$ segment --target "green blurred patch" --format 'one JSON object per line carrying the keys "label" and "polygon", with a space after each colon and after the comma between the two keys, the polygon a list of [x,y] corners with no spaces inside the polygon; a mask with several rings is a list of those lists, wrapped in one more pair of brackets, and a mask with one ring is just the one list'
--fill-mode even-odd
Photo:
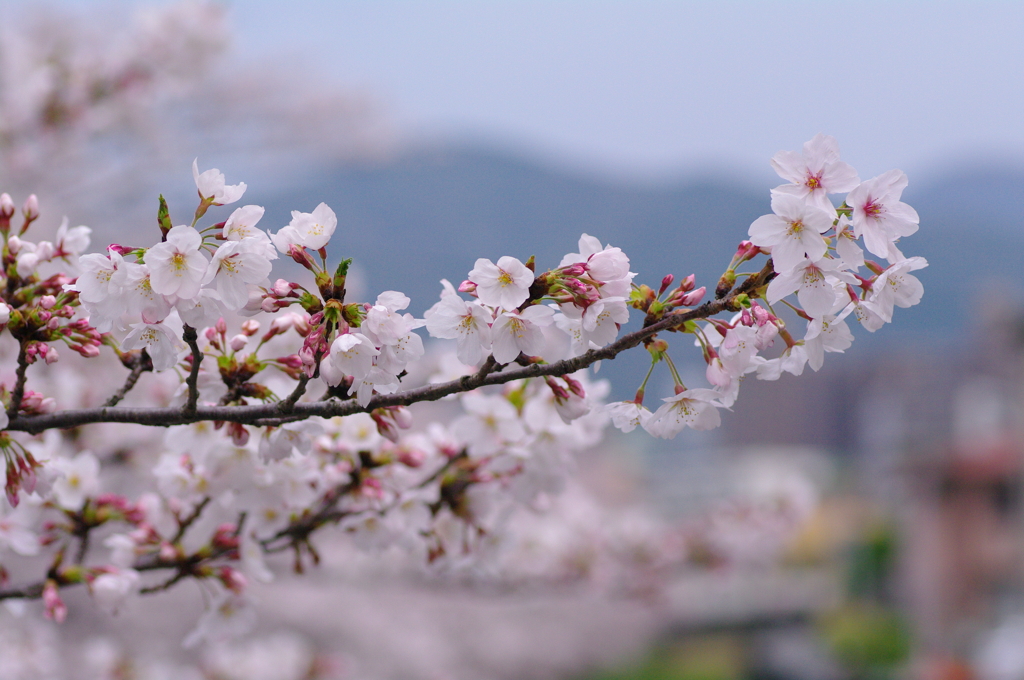
{"label": "green blurred patch", "polygon": [[848,604],[823,619],[821,623],[821,633],[833,656],[858,677],[886,677],[888,672],[906,661],[911,652],[911,637],[908,625],[898,613],[874,603],[860,601]]}
{"label": "green blurred patch", "polygon": [[721,634],[684,639],[658,648],[646,659],[636,666],[587,676],[585,680],[739,680],[747,675],[747,657],[741,640],[735,635]]}

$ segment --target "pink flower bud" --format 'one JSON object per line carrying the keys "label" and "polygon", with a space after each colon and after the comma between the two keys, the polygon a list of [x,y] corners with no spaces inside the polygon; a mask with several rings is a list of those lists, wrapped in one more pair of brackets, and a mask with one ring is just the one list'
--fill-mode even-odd
{"label": "pink flower bud", "polygon": [[260,322],[254,319],[250,319],[242,323],[241,329],[243,333],[247,336],[252,336],[259,332],[260,326]]}
{"label": "pink flower bud", "polygon": [[681,300],[682,306],[692,307],[700,303],[704,296],[707,288],[703,286],[699,288],[691,291],[682,296]]}
{"label": "pink flower bud", "polygon": [[94,358],[100,355],[100,351],[99,346],[94,344],[87,344],[74,349],[81,355],[86,358]]}
{"label": "pink flower bud", "polygon": [[56,300],[55,296],[51,295],[45,295],[40,298],[39,303],[41,307],[48,310],[53,308],[56,304]]}
{"label": "pink flower bud", "polygon": [[23,213],[26,219],[30,221],[36,219],[39,215],[39,208],[38,199],[35,194],[31,194],[26,200],[23,207]]}
{"label": "pink flower bud", "polygon": [[681,281],[679,285],[679,290],[685,293],[693,290],[695,283],[695,274],[690,274]]}
{"label": "pink flower bud", "polygon": [[8,240],[8,247],[9,251],[12,255],[16,255],[22,248],[23,242],[21,239],[14,235],[12,235]]}
{"label": "pink flower bud", "polygon": [[218,319],[215,325],[216,330],[218,334],[222,335],[226,334],[227,328],[226,323],[223,317]]}
{"label": "pink flower bud", "polygon": [[278,310],[277,304],[273,298],[267,297],[262,300],[260,307],[263,312],[272,313]]}
{"label": "pink flower bud", "polygon": [[584,275],[587,271],[587,266],[583,263],[576,263],[561,269],[562,273],[565,276],[576,277]]}
{"label": "pink flower bud", "polygon": [[0,217],[8,218],[12,217],[15,211],[15,206],[10,195],[6,193],[0,194]]}
{"label": "pink flower bud", "polygon": [[241,594],[247,586],[247,578],[239,571],[230,567],[222,567],[219,571],[218,578],[226,588],[236,593]]}
{"label": "pink flower bud", "polygon": [[6,304],[0,302],[0,325],[4,325],[8,323],[10,319],[11,308]]}
{"label": "pink flower bud", "polygon": [[663,277],[659,291],[659,296],[672,284],[674,280],[674,276],[672,274],[668,274]]}
{"label": "pink flower bud", "polygon": [[212,342],[216,340],[218,335],[216,328],[212,327],[207,327],[204,332],[205,337],[208,341]]}
{"label": "pink flower bud", "polygon": [[45,610],[44,616],[58,623],[62,623],[66,619],[67,613],[67,607],[60,598],[56,582],[52,579],[48,579],[45,584],[43,589],[42,598]]}
{"label": "pink flower bud", "polygon": [[48,365],[56,363],[60,359],[56,348],[50,347],[45,356],[45,363]]}
{"label": "pink flower bud", "polygon": [[465,280],[459,285],[458,290],[459,292],[472,293],[476,291],[476,284],[469,280]]}
{"label": "pink flower bud", "polygon": [[403,406],[399,406],[391,409],[391,418],[400,429],[409,429],[413,424],[413,418],[409,409]]}
{"label": "pink flower bud", "polygon": [[230,339],[228,344],[233,351],[239,351],[245,348],[248,341],[248,337],[244,334],[238,334]]}
{"label": "pink flower bud", "polygon": [[165,542],[160,547],[158,554],[161,560],[168,562],[176,561],[177,555],[177,551],[172,544]]}
{"label": "pink flower bud", "polygon": [[41,400],[40,405],[38,409],[40,413],[45,414],[49,414],[55,412],[57,408],[57,404],[55,399],[49,397]]}
{"label": "pink flower bud", "polygon": [[399,462],[408,467],[413,468],[419,468],[426,460],[426,454],[422,450],[416,449],[402,449],[398,454],[397,458]]}
{"label": "pink flower bud", "polygon": [[248,442],[250,436],[248,431],[241,423],[230,423],[228,426],[228,431],[234,445],[238,447],[244,447]]}
{"label": "pink flower bud", "polygon": [[283,279],[277,279],[271,289],[271,292],[277,297],[286,297],[291,293],[292,287],[290,283]]}
{"label": "pink flower bud", "polygon": [[295,318],[292,314],[285,314],[276,318],[275,318],[271,324],[270,332],[267,335],[271,337],[286,332],[293,325]]}

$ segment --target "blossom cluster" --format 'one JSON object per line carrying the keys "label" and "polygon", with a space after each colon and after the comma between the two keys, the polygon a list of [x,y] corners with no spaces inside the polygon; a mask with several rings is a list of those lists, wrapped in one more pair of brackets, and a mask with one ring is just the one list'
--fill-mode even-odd
{"label": "blossom cluster", "polygon": [[[639,425],[656,437],[673,437],[684,428],[711,429],[721,424],[719,410],[734,405],[743,376],[754,373],[761,380],[777,380],[783,372],[799,376],[807,365],[818,372],[827,352],[844,352],[854,339],[846,320],[851,314],[871,333],[892,320],[894,308],[916,305],[923,295],[923,284],[910,273],[928,265],[922,257],[905,257],[896,243],[918,231],[919,217],[912,207],[899,201],[908,178],[897,169],[862,182],[853,167],[840,160],[835,138],[820,134],[805,144],[801,152],[781,152],[772,157],[772,166],[787,183],[771,190],[772,214],[758,218],[749,227],[749,240],[741,243],[715,291],[719,298],[727,294],[736,282],[736,267],[763,254],[771,257],[771,281],[753,293],[767,304],[761,305],[754,299],[743,299],[743,308],[730,320],[711,319],[702,327],[688,326],[703,354],[709,388],[686,388],[667,355],[667,346],[650,346],[654,363],[666,361],[673,375],[677,393],[652,414],[643,405],[643,386],[634,400],[609,405],[616,426],[628,432]],[[787,310],[803,328],[802,338],[789,330],[785,319]],[[786,347],[771,359],[762,355],[780,340]],[[859,238],[870,253],[886,261],[885,265],[865,257]],[[836,208],[829,195],[847,193],[845,201]],[[659,304],[662,299],[645,290],[651,308]]]}
{"label": "blossom cluster", "polygon": [[[17,230],[12,198],[0,195],[3,270],[0,291],[0,338],[17,346],[15,381],[0,391],[7,504],[0,507],[0,554],[52,557],[42,581],[8,589],[9,573],[0,565],[0,599],[39,599],[50,619],[66,617],[61,589],[86,584],[100,608],[117,612],[139,594],[163,590],[188,577],[209,584],[215,595],[190,642],[245,629],[252,622],[245,584],[273,577],[263,555],[291,551],[297,571],[320,559],[312,535],[330,524],[371,553],[401,547],[435,568],[459,569],[501,546],[502,530],[515,506],[540,507],[561,490],[575,454],[596,444],[608,420],[627,432],[640,426],[659,438],[718,426],[746,374],[768,379],[822,367],[824,352],[843,352],[853,340],[846,319],[852,314],[871,332],[892,319],[893,310],[920,301],[922,285],[911,273],[927,264],[920,258],[904,258],[896,242],[917,230],[918,215],[899,200],[907,178],[897,170],[864,182],[840,159],[834,138],[818,135],[799,153],[780,152],[771,163],[788,183],[772,191],[772,213],[754,221],[710,297],[692,276],[664,275],[657,288],[635,283],[627,254],[588,235],[552,269],[538,272],[536,258],[479,259],[458,287],[443,279],[441,297],[420,319],[407,312],[412,300],[400,291],[382,291],[371,304],[347,299],[348,259],[330,268],[328,248],[339,218],[325,202],[271,233],[258,228],[265,208],[245,204],[211,225],[210,210],[240,202],[247,188],[192,163],[198,202],[190,223],[175,224],[162,197],[158,213],[160,241],[148,246],[113,244],[102,254],[86,254],[90,231],[63,223],[54,242],[24,240],[25,232],[40,215],[36,197],[26,200]],[[84,358],[97,359],[106,345],[130,374],[104,405],[56,403],[61,396],[27,388],[30,365],[57,363],[59,341]],[[56,435],[53,428],[123,422],[169,427],[161,442],[123,444],[152,475],[133,492],[110,493],[102,480],[116,443]],[[603,406],[609,387],[588,377],[586,367],[642,344],[652,363],[633,400]],[[686,386],[670,353],[668,334],[693,335],[711,387]],[[120,406],[144,372],[172,385],[163,404]],[[642,405],[649,380],[657,366],[666,366],[676,388],[653,413]],[[312,284],[270,278],[274,261],[283,255],[310,273]],[[431,337],[454,342],[454,352],[429,352],[417,330],[424,327]],[[758,272],[737,273],[737,266],[763,255],[769,259]],[[643,315],[640,328],[621,334],[633,310]],[[807,328],[799,339],[788,328],[794,323]],[[868,251],[888,264],[865,258],[860,239]],[[847,193],[837,208],[827,196]]]}

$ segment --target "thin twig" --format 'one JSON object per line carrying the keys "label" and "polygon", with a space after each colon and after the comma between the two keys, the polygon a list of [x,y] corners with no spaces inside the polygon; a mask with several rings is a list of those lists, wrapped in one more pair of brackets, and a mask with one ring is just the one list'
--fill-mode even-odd
{"label": "thin twig", "polygon": [[774,275],[770,259],[760,273],[747,279],[725,299],[706,302],[698,308],[668,314],[661,320],[624,336],[604,347],[590,350],[576,357],[552,363],[507,368],[494,372],[485,372],[486,364],[477,373],[444,383],[432,384],[389,395],[377,395],[364,407],[352,399],[296,403],[286,418],[282,416],[279,403],[227,406],[198,406],[192,411],[171,407],[111,408],[107,407],[65,410],[53,413],[12,418],[7,429],[35,433],[50,429],[66,428],[101,422],[115,422],[164,427],[203,421],[224,421],[251,425],[318,417],[344,416],[390,406],[405,406],[424,401],[435,401],[447,396],[490,385],[498,385],[522,379],[549,376],[555,377],[570,374],[603,360],[608,360],[627,350],[639,345],[659,332],[675,330],[687,322],[708,318],[724,311],[739,311],[737,296],[744,294],[753,296],[756,290],[769,282]]}
{"label": "thin twig", "polygon": [[172,545],[177,543],[181,540],[188,529],[199,517],[210,501],[210,497],[204,497],[202,501],[197,505],[189,516],[179,522],[179,527],[173,538],[169,541]]}
{"label": "thin twig", "polygon": [[131,368],[130,372],[121,388],[104,403],[104,407],[112,407],[119,403],[135,385],[143,373],[152,370],[151,362],[145,360],[142,354],[140,354],[131,360]]}
{"label": "thin twig", "polygon": [[298,401],[305,392],[310,379],[304,372],[300,377],[297,385],[294,390],[290,393],[288,397],[278,403],[279,410],[283,413],[290,413]]}
{"label": "thin twig", "polygon": [[17,357],[16,381],[11,394],[11,402],[7,410],[8,418],[13,420],[17,415],[24,395],[27,378],[28,359],[27,358],[27,342],[20,339],[18,359]]}
{"label": "thin twig", "polygon": [[182,338],[191,349],[192,355],[191,369],[186,381],[188,393],[186,402],[182,409],[183,414],[195,414],[199,395],[197,386],[199,370],[203,355],[198,346],[196,329],[185,323]]}

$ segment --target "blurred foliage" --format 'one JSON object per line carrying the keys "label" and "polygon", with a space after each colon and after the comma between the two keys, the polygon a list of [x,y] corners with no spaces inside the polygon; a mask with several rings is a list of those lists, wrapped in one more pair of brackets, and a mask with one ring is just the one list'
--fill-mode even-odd
{"label": "blurred foliage", "polygon": [[850,546],[847,567],[847,586],[849,597],[856,599],[865,599],[880,602],[886,601],[889,595],[897,551],[897,534],[890,523],[876,523],[866,529],[861,540]]}
{"label": "blurred foliage", "polygon": [[606,671],[586,677],[586,680],[738,680],[747,676],[747,655],[740,637],[727,634],[718,634],[690,638],[657,648],[648,658],[634,666],[614,671]]}
{"label": "blurred foliage", "polygon": [[911,638],[909,629],[904,619],[897,613],[873,603],[851,603],[834,612],[822,621],[821,632],[833,656],[857,677],[887,677],[887,671],[908,660],[911,648]]}

